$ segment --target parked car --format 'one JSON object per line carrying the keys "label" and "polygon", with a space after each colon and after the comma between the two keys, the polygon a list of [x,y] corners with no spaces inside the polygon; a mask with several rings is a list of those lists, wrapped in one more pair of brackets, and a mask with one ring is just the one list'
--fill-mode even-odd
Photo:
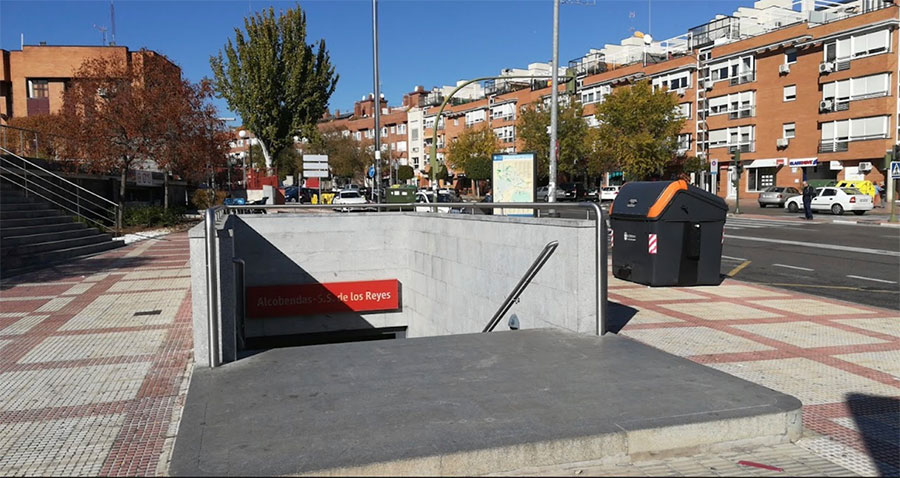
{"label": "parked car", "polygon": [[584,199],[586,193],[585,188],[583,183],[579,183],[560,183],[559,188],[565,192],[565,200],[572,201],[579,201]]}
{"label": "parked car", "polygon": [[[851,211],[858,215],[862,215],[867,211],[872,210],[874,204],[872,198],[856,189],[852,188],[825,187],[816,189],[817,195],[811,200],[811,209],[815,211],[830,211],[836,215],[841,215],[846,211]],[[803,209],[802,196],[795,196],[790,198],[786,202],[786,207],[789,212],[795,213]]]}
{"label": "parked car", "polygon": [[[538,188],[536,192],[536,198],[535,198],[537,202],[548,202],[548,196],[549,186],[543,186]],[[558,185],[555,192],[556,201],[560,201],[564,200],[566,196],[564,191]]]}
{"label": "parked car", "polygon": [[[355,190],[342,190],[335,196],[332,202],[333,205],[361,205],[369,203],[365,198],[361,196],[359,192]],[[348,212],[352,210],[361,210],[361,208],[353,208],[343,207],[334,209],[344,212]]]}
{"label": "parked car", "polygon": [[[438,191],[436,202],[434,191],[423,190],[416,193],[415,202],[419,204],[449,203],[460,202],[454,191],[445,189]],[[418,206],[414,209],[418,212],[432,212],[447,213],[460,213],[460,208],[442,207],[434,207]]]}
{"label": "parked car", "polygon": [[[787,200],[792,197],[800,195],[800,191],[793,187],[772,186],[772,187],[767,188],[759,195],[758,202],[761,208],[765,208],[769,205],[774,205],[778,207],[784,207]],[[802,205],[802,197],[801,199],[801,207]]]}
{"label": "parked car", "polygon": [[620,190],[620,186],[607,186],[602,188],[601,187],[600,196],[600,201],[614,201],[616,198]]}
{"label": "parked car", "polygon": [[285,202],[287,203],[296,202],[301,204],[305,203],[309,203],[311,200],[311,196],[310,196],[307,188],[303,188],[295,186],[291,186],[285,189]]}

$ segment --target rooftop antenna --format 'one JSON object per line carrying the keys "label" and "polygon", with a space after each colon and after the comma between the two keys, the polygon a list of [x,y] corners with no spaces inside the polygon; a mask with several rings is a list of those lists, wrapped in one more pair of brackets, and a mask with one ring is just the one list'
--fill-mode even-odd
{"label": "rooftop antenna", "polygon": [[652,22],[651,24],[652,16],[652,0],[648,0],[648,33],[649,35],[652,31]]}
{"label": "rooftop antenna", "polygon": [[116,37],[115,16],[115,12],[113,0],[110,0],[110,11],[111,33],[111,38],[110,45],[116,45]]}
{"label": "rooftop antenna", "polygon": [[629,32],[632,34],[637,30],[634,26],[634,19],[636,16],[636,12],[632,11],[630,11],[628,15],[630,22]]}
{"label": "rooftop antenna", "polygon": [[98,26],[97,24],[93,24],[93,28],[101,32],[102,36],[102,45],[106,46],[107,42],[107,37],[106,33],[107,31],[107,27],[103,26]]}

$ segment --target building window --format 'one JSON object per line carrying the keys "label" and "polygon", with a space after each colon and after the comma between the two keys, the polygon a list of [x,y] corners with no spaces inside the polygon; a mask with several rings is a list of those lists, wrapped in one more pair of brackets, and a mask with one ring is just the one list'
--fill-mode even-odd
{"label": "building window", "polygon": [[743,92],[711,98],[707,101],[708,107],[708,112],[710,116],[728,113],[732,119],[755,116],[755,91],[745,91]]}
{"label": "building window", "polygon": [[759,192],[764,190],[767,188],[775,185],[775,181],[776,167],[763,167],[759,168],[748,168],[747,192]]}
{"label": "building window", "polygon": [[887,29],[861,34],[856,34],[852,36],[834,41],[825,45],[824,52],[824,57],[826,62],[841,61],[858,58],[883,53],[889,51],[889,43],[890,31]]}
{"label": "building window", "polygon": [[417,128],[411,128],[411,141],[418,141],[419,137],[419,132]]}
{"label": "building window", "polygon": [[888,72],[879,74],[862,77],[854,78],[823,84],[823,100],[830,100],[838,104],[850,101],[889,95],[890,80]]}
{"label": "building window", "polygon": [[710,65],[708,72],[708,79],[714,82],[729,79],[735,79],[732,84],[738,84],[753,81],[755,80],[755,61],[754,56],[750,55],[738,58],[734,58],[716,63]]}
{"label": "building window", "polygon": [[787,102],[796,100],[796,85],[790,85],[784,87],[783,92],[784,101]]}
{"label": "building window", "polygon": [[783,124],[783,135],[782,137],[787,139],[794,138],[795,136],[795,123],[787,123]]}
{"label": "building window", "polygon": [[797,62],[797,50],[795,49],[790,49],[785,52],[785,63],[788,64],[792,64]]}
{"label": "building window", "polygon": [[677,105],[675,110],[677,118],[690,119],[691,117],[691,103],[684,103]]}
{"label": "building window", "polygon": [[407,125],[405,124],[401,124],[397,126],[397,130],[398,134],[406,134],[407,130]]}
{"label": "building window", "polygon": [[395,125],[391,125],[390,128],[390,134],[396,134],[397,132],[396,127]]}
{"label": "building window", "polygon": [[49,98],[49,85],[48,80],[28,80],[28,98]]}

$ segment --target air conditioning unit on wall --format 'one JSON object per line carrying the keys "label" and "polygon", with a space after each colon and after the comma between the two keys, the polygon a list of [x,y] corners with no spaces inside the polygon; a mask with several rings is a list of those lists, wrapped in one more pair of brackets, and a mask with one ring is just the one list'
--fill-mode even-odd
{"label": "air conditioning unit on wall", "polygon": [[872,163],[870,162],[860,162],[858,165],[858,170],[861,171],[865,172],[873,170],[872,169]]}
{"label": "air conditioning unit on wall", "polygon": [[819,107],[819,111],[822,112],[829,112],[833,111],[834,105],[834,104],[833,100],[827,99],[829,100],[824,100],[820,102]]}
{"label": "air conditioning unit on wall", "polygon": [[832,72],[834,69],[834,63],[830,62],[824,62],[819,65],[819,73],[822,74],[826,74]]}
{"label": "air conditioning unit on wall", "polygon": [[778,68],[779,74],[786,74],[790,72],[790,65],[786,64],[781,64],[783,65],[779,65],[779,70]]}
{"label": "air conditioning unit on wall", "polygon": [[779,148],[783,148],[788,146],[789,144],[789,139],[787,138],[779,138],[777,139],[776,140],[776,146]]}

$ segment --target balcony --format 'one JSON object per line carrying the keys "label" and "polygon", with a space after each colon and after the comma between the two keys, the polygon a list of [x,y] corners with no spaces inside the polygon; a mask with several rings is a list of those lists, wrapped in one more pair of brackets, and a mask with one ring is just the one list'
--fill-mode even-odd
{"label": "balcony", "polygon": [[740,109],[742,110],[730,111],[728,113],[728,117],[732,120],[744,118],[753,117],[755,116],[755,107],[749,107],[751,108]]}
{"label": "balcony", "polygon": [[818,151],[820,153],[829,153],[844,152],[848,151],[849,147],[849,141],[840,141],[836,142],[823,142],[819,144]]}
{"label": "balcony", "polygon": [[755,72],[745,73],[730,79],[730,86],[734,86],[755,81],[756,80],[755,76]]}
{"label": "balcony", "polygon": [[750,141],[752,142],[735,145],[729,145],[728,147],[729,153],[734,153],[739,151],[745,153],[755,152],[755,141]]}

